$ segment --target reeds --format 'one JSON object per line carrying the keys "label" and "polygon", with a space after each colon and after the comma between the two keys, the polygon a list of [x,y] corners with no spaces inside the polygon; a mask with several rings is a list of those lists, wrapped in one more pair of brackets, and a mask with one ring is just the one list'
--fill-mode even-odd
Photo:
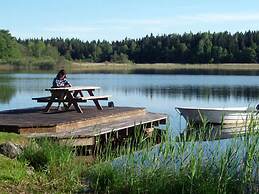
{"label": "reeds", "polygon": [[[155,138],[148,138],[142,133],[136,134],[117,149],[112,149],[112,142],[107,142],[105,146],[98,149],[98,155],[96,163],[88,169],[86,176],[90,183],[91,188],[97,193],[218,193],[257,193],[259,188],[258,169],[259,154],[258,149],[259,134],[256,129],[257,124],[251,122],[248,126],[246,136],[240,136],[238,135],[231,139],[209,141],[204,139],[204,131],[208,136],[208,128],[206,124],[200,126],[198,135],[190,136],[182,138],[173,138],[169,128],[161,134],[161,144],[153,146],[157,139],[153,136]],[[118,158],[119,154],[123,156]]]}
{"label": "reeds", "polygon": [[[4,181],[5,177],[10,177],[0,184],[0,187],[9,188],[5,191],[15,191],[14,187],[20,191],[33,192],[63,193],[76,192],[82,188],[80,182],[83,177],[86,190],[93,193],[190,193],[194,194],[199,193],[206,193],[217,194],[224,193],[228,194],[235,193],[258,193],[259,186],[259,170],[258,166],[259,156],[259,136],[257,119],[251,121],[248,125],[246,133],[242,136],[238,134],[234,137],[230,139],[214,139],[210,133],[212,128],[205,123],[200,125],[197,133],[191,134],[184,134],[181,138],[172,136],[172,130],[169,126],[162,132],[155,130],[153,136],[149,137],[144,133],[142,128],[135,128],[131,138],[129,138],[119,143],[114,143],[114,138],[113,134],[109,135],[106,143],[101,142],[101,139],[97,139],[97,145],[94,151],[96,159],[91,166],[85,165],[75,160],[76,157],[74,148],[68,144],[60,144],[47,138],[39,141],[32,141],[25,149],[23,153],[18,159],[13,161],[0,158],[0,166],[5,167],[4,171],[0,173],[0,179]],[[157,144],[158,139],[161,143]]]}

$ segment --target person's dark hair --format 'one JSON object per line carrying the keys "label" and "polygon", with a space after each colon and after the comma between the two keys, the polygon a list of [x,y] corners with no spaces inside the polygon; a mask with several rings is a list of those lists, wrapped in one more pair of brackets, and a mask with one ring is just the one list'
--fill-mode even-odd
{"label": "person's dark hair", "polygon": [[66,71],[63,69],[59,71],[56,77],[59,79],[63,76],[66,75]]}

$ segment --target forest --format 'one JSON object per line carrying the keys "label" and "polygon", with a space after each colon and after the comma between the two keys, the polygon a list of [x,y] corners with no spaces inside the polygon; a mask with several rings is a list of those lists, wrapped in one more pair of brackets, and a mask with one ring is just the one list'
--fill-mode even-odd
{"label": "forest", "polygon": [[181,34],[155,35],[151,34],[141,38],[135,39],[126,38],[122,40],[114,41],[99,40],[85,41],[76,38],[68,39],[59,38],[43,39],[44,38],[22,39],[13,37],[8,30],[0,30],[0,64],[4,64],[9,63],[17,66],[30,64],[35,66],[39,66],[43,69],[51,69],[53,65],[67,61],[100,62],[123,63],[178,63],[182,64],[223,63],[259,63],[259,31],[252,31],[231,33],[226,31],[214,33],[208,32],[192,33],[192,32]]}

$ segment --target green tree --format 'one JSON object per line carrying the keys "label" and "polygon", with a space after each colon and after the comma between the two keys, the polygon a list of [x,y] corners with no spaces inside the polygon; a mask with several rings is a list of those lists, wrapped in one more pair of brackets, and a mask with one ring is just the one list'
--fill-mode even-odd
{"label": "green tree", "polygon": [[255,50],[253,48],[249,47],[250,48],[245,48],[242,52],[242,62],[252,63],[256,63],[257,61],[257,54]]}
{"label": "green tree", "polygon": [[115,51],[113,55],[111,57],[111,62],[118,63],[130,63],[132,62],[128,59],[128,55],[123,53],[118,54],[116,51]]}
{"label": "green tree", "polygon": [[208,63],[210,61],[211,57],[212,42],[211,41],[208,34],[206,32],[199,41],[198,45],[197,46],[197,57],[198,57],[200,62],[203,63]]}
{"label": "green tree", "polygon": [[45,56],[48,56],[54,59],[57,59],[59,57],[59,53],[56,47],[54,47],[49,44],[47,44],[47,47],[46,45],[45,49],[42,54]]}
{"label": "green tree", "polygon": [[110,61],[111,57],[112,52],[113,54],[113,49],[110,43],[106,41],[103,41],[100,46],[102,51],[101,56],[100,54],[100,59],[102,62],[106,61]]}
{"label": "green tree", "polygon": [[19,48],[19,44],[16,41],[11,35],[9,32],[9,31],[4,30],[0,30],[0,59],[16,58],[21,57],[21,52]]}
{"label": "green tree", "polygon": [[[85,60],[93,62],[116,61],[120,61],[121,58],[127,59],[136,63],[189,63],[215,63],[258,62],[259,56],[259,31],[250,31],[246,32],[238,32],[234,34],[227,32],[212,33],[208,32],[194,34],[190,32],[182,35],[178,34],[159,35],[155,36],[151,34],[139,39],[130,39],[126,38],[121,41],[115,41],[111,42],[105,41],[96,41],[86,42],[76,39],[71,39],[53,38],[49,40],[36,39],[24,40],[18,39],[18,46],[16,50],[21,51],[22,55],[27,55],[37,57],[51,56],[51,58],[55,58],[57,54],[54,48],[56,48],[60,56],[64,56],[67,60]],[[0,37],[0,47],[1,57],[15,56],[14,52],[7,52],[8,48],[6,46],[6,38]],[[12,40],[16,43],[15,39]]]}
{"label": "green tree", "polygon": [[46,51],[46,47],[44,42],[41,40],[30,40],[28,43],[28,48],[30,55],[30,56],[37,57],[41,57],[43,56],[45,51]]}

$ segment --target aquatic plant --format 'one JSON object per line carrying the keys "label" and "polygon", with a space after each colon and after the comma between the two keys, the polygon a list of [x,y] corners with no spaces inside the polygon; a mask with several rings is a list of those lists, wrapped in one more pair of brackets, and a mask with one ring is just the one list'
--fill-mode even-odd
{"label": "aquatic plant", "polygon": [[[258,148],[259,134],[252,120],[248,126],[246,136],[237,135],[231,139],[224,140],[218,139],[211,140],[212,134],[209,140],[204,140],[204,134],[190,136],[187,138],[173,138],[169,128],[161,134],[161,142],[158,146],[153,146],[157,139],[153,136],[155,138],[147,138],[143,133],[133,139],[129,139],[116,149],[112,149],[112,142],[107,142],[105,147],[99,148],[98,153],[97,160],[94,165],[90,167],[85,175],[90,182],[91,188],[97,193],[253,193],[258,192],[258,163],[259,157]],[[200,126],[200,132],[204,132],[208,125]]]}

